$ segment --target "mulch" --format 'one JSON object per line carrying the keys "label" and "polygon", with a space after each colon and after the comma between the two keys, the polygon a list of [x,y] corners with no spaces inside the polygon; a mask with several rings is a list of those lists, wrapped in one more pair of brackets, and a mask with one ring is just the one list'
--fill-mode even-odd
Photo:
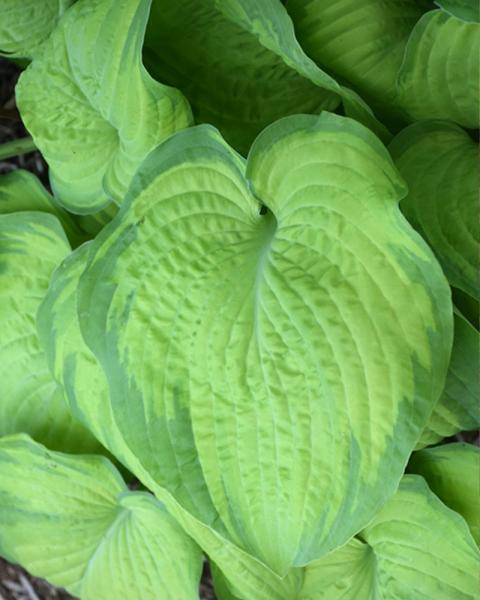
{"label": "mulch", "polygon": [[[0,557],[0,600],[77,600],[61,588],[54,587],[44,580],[39,578],[34,577],[18,565],[13,565]],[[200,600],[216,600],[216,596],[214,592],[209,571],[208,564],[206,564],[200,587]]]}
{"label": "mulch", "polygon": [[32,576],[23,569],[17,565],[13,565],[0,558],[0,600],[70,600],[74,598],[64,590],[59,588],[55,588],[43,580]]}

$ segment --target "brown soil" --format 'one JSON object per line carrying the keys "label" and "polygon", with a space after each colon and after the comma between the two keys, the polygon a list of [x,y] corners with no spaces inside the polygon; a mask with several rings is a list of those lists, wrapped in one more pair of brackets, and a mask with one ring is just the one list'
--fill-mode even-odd
{"label": "brown soil", "polygon": [[53,587],[45,581],[41,579],[33,577],[23,569],[17,565],[13,565],[0,558],[0,600],[69,600],[74,598],[62,589]]}

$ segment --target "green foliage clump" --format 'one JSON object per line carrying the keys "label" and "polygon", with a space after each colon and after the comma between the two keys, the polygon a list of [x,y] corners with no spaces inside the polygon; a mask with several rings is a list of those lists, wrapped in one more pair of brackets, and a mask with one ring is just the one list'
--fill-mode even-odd
{"label": "green foliage clump", "polygon": [[[30,173],[20,170],[0,178],[0,555],[86,600],[142,599],[191,600],[198,598],[203,559],[208,556],[219,600],[473,600],[479,597],[480,449],[450,439],[480,426],[478,304],[479,300],[478,146],[473,129],[478,128],[480,23],[476,4],[470,0],[286,0],[86,0],[51,2],[0,0],[0,52],[24,66],[15,91],[21,118],[49,168],[50,192]],[[133,476],[141,483],[138,491],[126,486]]]}

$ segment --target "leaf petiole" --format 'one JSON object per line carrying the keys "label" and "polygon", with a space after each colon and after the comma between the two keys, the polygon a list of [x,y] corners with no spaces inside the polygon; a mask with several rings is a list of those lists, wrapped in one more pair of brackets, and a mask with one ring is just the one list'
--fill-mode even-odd
{"label": "leaf petiole", "polygon": [[25,138],[14,140],[0,145],[0,160],[4,160],[20,155],[29,153],[35,151],[37,148],[32,138],[30,137],[25,137]]}

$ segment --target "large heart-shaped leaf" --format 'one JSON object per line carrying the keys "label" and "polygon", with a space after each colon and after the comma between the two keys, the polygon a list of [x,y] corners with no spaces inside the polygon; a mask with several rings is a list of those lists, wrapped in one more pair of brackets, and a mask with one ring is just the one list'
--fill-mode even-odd
{"label": "large heart-shaped leaf", "polygon": [[190,108],[180,93],[153,80],[142,65],[141,51],[151,0],[79,0],[69,11],[44,46],[42,52],[21,76],[17,89],[17,100],[23,120],[49,165],[52,187],[65,207],[78,214],[96,212],[112,200],[120,202],[138,165],[152,148],[173,132],[191,123]]}
{"label": "large heart-shaped leaf", "polygon": [[79,452],[98,448],[98,444],[92,437],[72,416],[65,403],[62,392],[50,374],[45,356],[38,339],[35,322],[37,309],[47,290],[51,274],[61,261],[71,251],[68,242],[57,218],[47,213],[27,212],[0,215],[0,418],[0,434],[26,432],[39,441],[47,443],[54,448]]}
{"label": "large heart-shaped leaf", "polygon": [[[181,132],[160,146],[140,168],[125,207],[93,244],[88,266],[80,281],[78,310],[83,336],[107,375],[114,418],[124,440],[155,483],[178,497],[190,493],[193,503],[205,485],[221,520],[209,524],[282,574],[292,565],[303,565],[345,542],[365,525],[395,489],[409,455],[443,387],[451,340],[451,306],[448,286],[431,252],[400,214],[397,201],[406,191],[384,147],[367,129],[350,120],[327,114],[287,118],[268,128],[253,147],[247,164],[226,145],[215,129],[205,126]],[[263,216],[258,198],[270,209]]]}
{"label": "large heart-shaped leaf", "polygon": [[426,449],[414,453],[409,462],[409,471],[421,474],[427,481],[432,490],[451,508],[461,514],[467,522],[476,541],[480,544],[480,491],[479,487],[480,465],[480,449],[470,444],[460,443],[454,443]]}
{"label": "large heart-shaped leaf", "polygon": [[77,224],[72,216],[56,204],[53,198],[34,174],[23,169],[19,169],[0,176],[0,214],[4,214],[27,211],[43,212],[55,215],[59,220],[70,242],[74,247],[86,241],[86,235]]}
{"label": "large heart-shaped leaf", "polygon": [[480,387],[478,377],[478,367],[480,363],[480,333],[456,310],[454,316],[454,339],[450,363],[444,391],[437,403],[417,446],[422,447],[438,442],[443,438],[465,431],[480,429]]}
{"label": "large heart-shaped leaf", "polygon": [[48,37],[67,8],[72,4],[74,0],[35,0],[0,0],[0,53],[12,57],[32,58],[39,52],[43,43]]}
{"label": "large heart-shaped leaf", "polygon": [[67,589],[84,600],[110,600],[114,598],[144,599],[173,598],[180,600],[197,600],[202,561],[201,552],[155,498],[148,493],[129,492],[119,473],[107,459],[99,456],[75,456],[50,451],[23,435],[6,437],[0,441],[0,555],[25,566],[31,572]]}
{"label": "large heart-shaped leaf", "polygon": [[266,126],[275,120],[290,114],[319,112],[323,109],[332,111],[343,98],[346,113],[365,123],[380,135],[389,136],[361,100],[323,71],[305,54],[295,38],[292,22],[280,0],[209,0],[154,0],[146,38],[145,60],[150,70],[158,79],[180,88],[191,102],[197,121],[210,123],[218,127],[228,142],[245,155],[256,135]]}
{"label": "large heart-shaped leaf", "polygon": [[452,286],[458,287],[475,298],[480,300],[480,283],[478,275],[478,258],[480,250],[480,223],[477,217],[479,173],[478,146],[465,131],[452,123],[440,121],[428,121],[412,125],[399,134],[389,147],[399,171],[408,183],[409,193],[401,202],[401,209],[415,228],[425,237],[437,256]]}
{"label": "large heart-shaped leaf", "polygon": [[410,474],[403,478],[398,491],[360,536],[306,570],[304,587],[299,600],[378,600],[414,599],[423,600],[476,600],[478,596],[478,574],[480,567],[480,554],[464,520],[456,513],[447,508],[429,489],[422,478]]}

